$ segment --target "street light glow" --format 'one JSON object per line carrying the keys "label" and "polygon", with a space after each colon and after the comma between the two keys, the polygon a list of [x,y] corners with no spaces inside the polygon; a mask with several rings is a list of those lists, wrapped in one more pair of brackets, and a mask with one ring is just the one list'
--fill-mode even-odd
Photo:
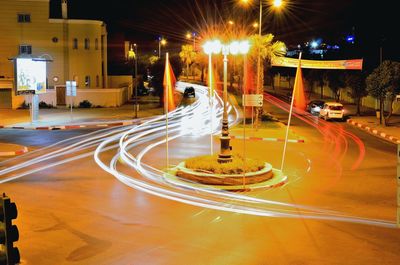
{"label": "street light glow", "polygon": [[258,28],[259,24],[256,22],[255,21],[252,25],[254,28]]}
{"label": "street light glow", "polygon": [[161,45],[166,45],[167,41],[164,39],[161,40]]}
{"label": "street light glow", "polygon": [[191,39],[191,34],[189,33],[187,33],[186,36],[187,39]]}
{"label": "street light glow", "polygon": [[273,2],[273,6],[277,8],[281,7],[282,5],[282,0],[274,0]]}
{"label": "street light glow", "polygon": [[239,52],[240,46],[239,48],[240,44],[238,41],[234,41],[230,43],[229,46],[229,50],[230,54],[235,55],[237,55]]}
{"label": "street light glow", "polygon": [[215,53],[213,54],[217,54],[221,52],[222,46],[221,42],[218,40],[214,40],[212,41],[207,41],[203,46],[204,52],[209,55],[210,54]]}

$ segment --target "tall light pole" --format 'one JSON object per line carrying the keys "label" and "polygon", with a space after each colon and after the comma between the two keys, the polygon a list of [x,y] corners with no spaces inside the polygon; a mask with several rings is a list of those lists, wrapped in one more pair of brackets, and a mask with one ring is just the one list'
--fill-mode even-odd
{"label": "tall light pole", "polygon": [[159,56],[157,57],[161,58],[161,46],[165,46],[167,42],[164,38],[160,37],[159,38]]}
{"label": "tall light pole", "polygon": [[137,86],[137,47],[136,42],[133,46],[135,47],[135,52],[133,49],[131,44],[128,53],[128,59],[131,60],[135,59],[135,73],[134,71],[135,79],[135,87],[134,98],[135,96],[134,102],[135,118],[137,118],[138,108],[138,103]]}
{"label": "tall light pole", "polygon": [[[218,156],[218,163],[227,163],[232,161],[231,149],[230,144],[229,127],[228,118],[227,103],[228,99],[227,86],[227,70],[228,60],[227,56],[230,54],[234,55],[239,54],[246,54],[249,49],[249,45],[248,41],[241,41],[243,42],[234,41],[229,44],[221,45],[219,41],[215,41],[211,42],[207,42],[204,46],[204,50],[209,56],[209,65],[211,65],[211,53],[219,53],[222,49],[223,57],[223,109],[222,130],[222,134],[220,138],[220,152]],[[210,92],[211,90],[211,86],[210,84]]]}
{"label": "tall light pole", "polygon": [[203,46],[204,51],[208,56],[208,72],[209,94],[210,116],[210,125],[211,129],[210,134],[210,152],[212,156],[213,154],[213,97],[214,99],[213,82],[212,84],[213,79],[212,72],[213,74],[212,67],[212,54],[219,54],[221,50],[222,46],[220,41],[216,40],[212,41],[207,41]]}
{"label": "tall light pole", "polygon": [[138,100],[137,88],[138,84],[137,67],[138,55],[137,48],[137,44],[135,43],[134,42],[135,52],[135,118],[139,117],[138,116],[138,107],[139,109]]}
{"label": "tall light pole", "polygon": [[[256,90],[256,94],[260,94],[260,90],[262,90],[263,86],[263,84],[261,84],[261,51],[259,45],[258,47],[257,66],[257,71]],[[259,37],[261,41],[262,31],[262,14],[263,10],[262,5],[262,0],[259,0],[259,21],[258,25],[259,31]],[[274,8],[280,8],[283,4],[282,0],[274,0],[272,4]],[[248,0],[241,0],[241,2],[246,4],[250,1]],[[256,121],[258,118],[258,109],[256,112]]]}

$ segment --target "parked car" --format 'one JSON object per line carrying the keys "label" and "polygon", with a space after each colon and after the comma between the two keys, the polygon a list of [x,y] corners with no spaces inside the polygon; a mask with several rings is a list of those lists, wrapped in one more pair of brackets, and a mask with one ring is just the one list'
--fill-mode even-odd
{"label": "parked car", "polygon": [[325,119],[325,120],[332,119],[343,119],[344,109],[343,105],[341,103],[333,102],[327,102],[322,106],[324,107],[320,110],[319,117],[321,117]]}
{"label": "parked car", "polygon": [[312,114],[313,115],[319,115],[320,111],[323,107],[325,102],[321,100],[313,100],[309,102],[306,107],[306,110]]}
{"label": "parked car", "polygon": [[186,98],[195,98],[195,89],[192,87],[186,87],[184,91],[183,97],[184,96]]}

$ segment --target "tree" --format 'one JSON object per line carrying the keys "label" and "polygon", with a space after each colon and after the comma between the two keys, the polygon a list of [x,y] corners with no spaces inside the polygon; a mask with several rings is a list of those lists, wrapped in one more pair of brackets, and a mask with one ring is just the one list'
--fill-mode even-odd
{"label": "tree", "polygon": [[[268,66],[275,57],[286,55],[286,46],[283,42],[279,41],[273,41],[275,35],[271,34],[266,35],[251,35],[250,40],[251,46],[248,57],[249,61],[253,66],[256,70],[257,68],[258,61],[260,57],[261,62],[259,66],[260,67],[257,79],[259,81],[258,85],[257,90],[258,93],[263,93],[264,77],[264,64],[266,61]],[[256,128],[258,123],[259,112],[263,110],[256,107],[256,114],[255,118],[256,122]],[[260,87],[263,91],[258,91]]]}
{"label": "tree", "polygon": [[[400,91],[400,62],[388,61],[388,60],[383,62],[380,66],[373,70],[373,72],[367,77],[366,82],[367,89],[368,93],[374,97],[379,100],[380,110],[380,124],[386,126],[393,112],[393,103],[396,96]],[[390,109],[388,115],[384,116],[385,99],[389,99],[390,103]]]}
{"label": "tree", "polygon": [[186,76],[188,80],[189,70],[189,66],[195,61],[196,57],[196,53],[194,50],[193,45],[186,44],[188,45],[182,45],[182,48],[180,54],[179,52],[179,56],[181,59],[186,65]]}
{"label": "tree", "polygon": [[355,72],[357,73],[346,74],[345,79],[345,84],[351,89],[348,93],[349,96],[353,98],[357,106],[357,110],[356,115],[359,116],[360,114],[361,99],[369,94],[368,93],[366,89],[366,88],[364,75],[360,72]]}
{"label": "tree", "polygon": [[[323,89],[326,82],[326,76],[323,74],[322,70],[311,69],[308,73],[307,77],[306,77],[313,85],[316,81],[317,84],[320,88],[320,96],[322,100],[324,95],[324,91]],[[311,84],[311,88],[312,90],[312,86]]]}
{"label": "tree", "polygon": [[[251,62],[256,70],[258,60],[258,56],[260,56],[262,62],[267,62],[269,66],[271,61],[276,57],[280,56],[284,56],[286,53],[286,46],[283,42],[279,41],[273,41],[274,37],[273,34],[261,35],[263,36],[256,35],[252,35],[250,38],[251,46],[248,57],[250,64]],[[264,81],[264,63],[261,63],[260,68],[260,75],[259,79],[260,81],[260,87],[263,87]]]}
{"label": "tree", "polygon": [[337,70],[328,70],[325,74],[324,78],[326,79],[329,84],[329,87],[332,91],[334,95],[336,101],[339,101],[340,97],[341,87],[342,89],[345,85],[344,77],[343,73]]}

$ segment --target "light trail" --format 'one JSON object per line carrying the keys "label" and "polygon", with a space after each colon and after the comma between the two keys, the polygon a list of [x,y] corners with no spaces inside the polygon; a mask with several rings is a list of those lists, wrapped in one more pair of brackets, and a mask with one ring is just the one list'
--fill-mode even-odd
{"label": "light trail", "polygon": [[[146,155],[150,154],[154,148],[165,144],[165,116],[161,115],[152,118],[138,120],[138,125],[107,128],[61,141],[52,145],[13,159],[5,160],[0,164],[7,167],[0,171],[0,184],[53,167],[94,155],[95,162],[103,169],[113,175],[120,181],[128,186],[144,192],[164,198],[188,204],[211,209],[262,216],[286,218],[307,218],[311,219],[349,222],[395,228],[395,223],[390,221],[360,218],[310,206],[274,201],[226,191],[222,191],[218,189],[197,187],[184,182],[177,184],[164,177],[167,173],[143,162]],[[195,87],[198,100],[189,106],[179,108],[169,113],[170,141],[178,139],[183,136],[204,136],[210,133],[210,112],[208,94],[205,87],[189,84]],[[216,94],[214,99],[213,110],[217,122],[213,122],[213,134],[219,133],[222,116],[222,99]],[[239,114],[235,106],[229,106],[229,110],[234,111],[229,120],[231,126],[239,121]],[[336,139],[325,127],[317,127],[319,131],[330,139]],[[140,175],[132,173],[128,175],[121,172],[120,168],[134,168]],[[101,154],[112,152],[114,156],[110,159],[102,158]],[[179,83],[177,88],[182,92],[187,83]],[[132,153],[133,148],[139,150],[136,154]],[[303,159],[311,164],[303,154]],[[311,122],[307,118],[305,122]],[[352,140],[357,141],[357,137]]]}
{"label": "light trail", "polygon": [[[305,218],[321,220],[331,220],[374,225],[395,228],[395,222],[354,217],[313,207],[267,200],[220,190],[212,188],[206,188],[190,185],[190,182],[172,183],[165,177],[167,173],[143,162],[143,158],[151,153],[152,149],[165,143],[163,132],[166,126],[155,127],[148,131],[137,132],[141,125],[140,125],[124,133],[119,140],[119,150],[108,163],[100,158],[100,154],[106,146],[112,144],[113,140],[109,139],[101,143],[96,150],[94,155],[96,163],[103,169],[116,177],[120,181],[128,186],[144,192],[164,198],[201,207],[238,213],[272,217],[297,218]],[[169,141],[173,141],[180,137],[188,134],[188,130],[198,136],[206,135],[210,130],[208,122],[209,113],[207,93],[206,88],[199,86],[195,86],[196,92],[199,96],[195,104],[182,111],[184,117],[177,121],[180,117],[176,115],[171,120]],[[145,136],[158,132],[163,136],[144,148],[136,154],[130,153],[129,146],[133,146],[135,142]],[[127,175],[118,170],[121,160],[124,166],[133,168],[141,175],[137,176]],[[221,100],[218,96],[213,100],[217,100],[217,104],[213,104],[218,125],[222,117]],[[236,118],[229,121],[234,124],[238,119],[236,113]],[[179,86],[186,86],[183,82]],[[237,112],[235,107],[229,106]],[[219,132],[214,130],[214,134]]]}

